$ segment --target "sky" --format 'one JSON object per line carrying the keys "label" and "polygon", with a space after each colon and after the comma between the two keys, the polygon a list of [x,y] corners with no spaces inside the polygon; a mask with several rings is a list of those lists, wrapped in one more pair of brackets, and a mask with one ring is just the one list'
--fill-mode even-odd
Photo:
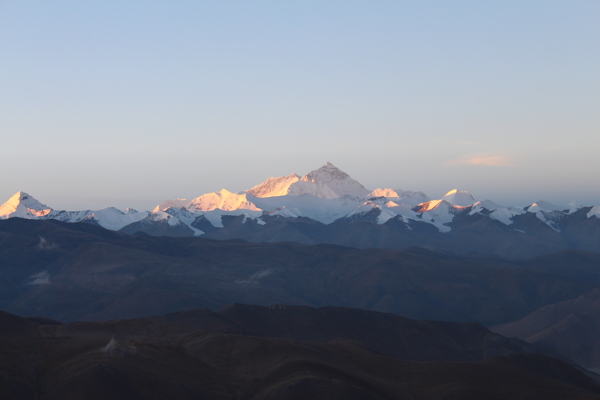
{"label": "sky", "polygon": [[248,189],[271,176],[305,174],[329,161],[372,190],[379,187],[422,191],[437,199],[453,188],[470,191],[477,200],[491,199],[501,204],[523,206],[542,199],[561,205],[575,199],[586,205],[600,205],[600,0],[484,1],[225,1],[0,1],[0,203],[23,190],[54,209],[98,209],[110,206],[148,210],[167,199],[192,198],[224,188],[234,192]]}

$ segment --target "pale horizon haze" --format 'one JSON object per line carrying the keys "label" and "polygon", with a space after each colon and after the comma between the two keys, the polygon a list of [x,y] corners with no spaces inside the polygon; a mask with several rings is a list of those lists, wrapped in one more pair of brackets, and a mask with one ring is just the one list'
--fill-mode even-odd
{"label": "pale horizon haze", "polygon": [[156,1],[0,1],[0,205],[18,191],[25,191],[52,208],[69,210],[98,209],[110,206],[147,210],[168,199],[192,198],[224,188],[234,192],[246,190],[272,176],[303,175],[329,161],[371,190],[380,187],[420,191],[438,199],[451,189],[467,190],[478,200],[490,199],[500,204],[524,206],[542,199],[562,206],[575,199],[585,205],[600,205],[600,0],[485,1],[216,1],[212,2]]}

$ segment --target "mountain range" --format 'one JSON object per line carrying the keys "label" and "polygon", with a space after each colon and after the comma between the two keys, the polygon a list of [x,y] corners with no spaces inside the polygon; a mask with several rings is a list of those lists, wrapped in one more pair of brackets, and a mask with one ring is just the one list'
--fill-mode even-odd
{"label": "mountain range", "polygon": [[[240,240],[216,240],[203,237],[174,237],[112,231],[90,222],[67,223],[53,219],[10,218],[0,221],[0,309],[32,319],[0,312],[0,398],[149,398],[153,392],[162,399],[176,392],[180,398],[297,398],[308,395],[347,398],[516,398],[524,392],[530,398],[594,398],[598,395],[597,377],[574,365],[600,370],[597,309],[600,301],[600,259],[598,253],[572,249],[522,260],[481,254],[459,255],[417,247],[403,249],[362,249],[328,244],[252,243]],[[361,219],[337,221],[323,226],[344,230],[359,226],[367,237],[384,225]],[[222,221],[242,227],[265,227],[244,216],[225,216]],[[450,239],[462,228],[453,220],[452,231],[435,234]],[[515,336],[532,344],[491,333],[482,324],[506,336]],[[547,227],[534,213],[528,213],[530,220]],[[204,373],[208,378],[197,383],[192,377]],[[315,221],[299,220],[309,226]],[[150,389],[145,382],[156,382]]]}
{"label": "mountain range", "polygon": [[[551,257],[560,261],[550,270],[545,257],[522,260],[510,260],[493,256],[456,256],[415,247],[406,250],[380,249],[361,249],[331,245],[306,245],[295,243],[253,243],[237,240],[216,240],[201,238],[156,237],[143,234],[130,235],[83,223],[68,223],[52,220],[30,220],[12,218],[0,222],[0,309],[20,315],[37,315],[65,321],[123,319],[204,307],[219,309],[231,303],[266,305],[282,303],[320,307],[328,305],[350,307],[392,313],[410,318],[477,322],[491,326],[518,320],[541,307],[568,300],[587,293],[600,285],[600,259],[578,249],[555,254]],[[573,265],[581,264],[586,260],[586,273],[575,271]]]}
{"label": "mountain range", "polygon": [[566,206],[557,206],[545,201],[537,201],[524,208],[502,206],[490,200],[477,201],[468,191],[451,190],[441,199],[430,199],[425,193],[386,188],[370,190],[329,162],[301,177],[296,174],[268,179],[246,191],[234,193],[224,189],[189,200],[179,199],[168,200],[158,205],[151,211],[121,210],[111,207],[102,210],[68,211],[53,210],[25,192],[18,192],[0,207],[0,220],[15,217],[31,219],[53,219],[66,222],[85,222],[99,225],[107,229],[133,234],[139,232],[160,236],[200,236],[219,239],[238,238],[254,242],[292,241],[308,244],[327,243],[363,248],[373,247],[402,249],[416,246],[462,254],[473,253],[493,254],[517,258],[531,257],[571,248],[600,252],[600,206],[583,206],[573,202]]}

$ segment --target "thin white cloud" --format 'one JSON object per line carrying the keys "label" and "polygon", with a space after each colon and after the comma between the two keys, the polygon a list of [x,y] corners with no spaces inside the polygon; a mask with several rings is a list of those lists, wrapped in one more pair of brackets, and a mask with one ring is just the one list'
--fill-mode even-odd
{"label": "thin white cloud", "polygon": [[514,166],[515,164],[514,160],[510,157],[504,155],[500,155],[487,153],[481,154],[470,154],[447,162],[448,165],[472,165],[495,166]]}

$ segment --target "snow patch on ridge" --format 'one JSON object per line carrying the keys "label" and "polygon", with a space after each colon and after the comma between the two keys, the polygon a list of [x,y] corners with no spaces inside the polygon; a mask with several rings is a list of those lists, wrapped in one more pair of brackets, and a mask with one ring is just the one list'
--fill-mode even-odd
{"label": "snow patch on ridge", "polygon": [[584,207],[583,205],[582,205],[578,202],[574,200],[567,204],[568,210],[568,214],[575,212]]}
{"label": "snow patch on ridge", "polygon": [[424,221],[432,224],[438,228],[440,232],[445,233],[450,231],[452,229],[445,224],[452,222],[457,212],[461,211],[467,208],[467,207],[456,206],[443,199],[439,200],[433,200],[415,207],[414,211],[417,212],[419,217]]}
{"label": "snow patch on ridge", "polygon": [[[198,213],[193,213],[185,209],[181,208],[167,208],[164,212],[174,217],[166,221],[172,226],[177,225],[176,221],[184,224],[194,232],[194,236],[199,236],[205,233],[204,232],[192,226],[192,223],[199,217]],[[158,213],[162,213],[159,211],[152,214]]]}
{"label": "snow patch on ridge", "polygon": [[367,201],[362,204],[345,216],[348,217],[352,217],[356,215],[363,215],[373,211],[374,210],[378,210],[377,224],[382,224],[388,221],[388,220],[397,216],[398,215],[387,208],[388,207],[378,205],[371,201]]}
{"label": "snow patch on ridge", "polygon": [[215,227],[220,228],[224,227],[222,219],[222,216],[238,216],[243,215],[251,218],[256,219],[263,215],[263,210],[252,210],[244,209],[243,213],[238,210],[230,210],[215,209],[213,210],[205,212],[201,214]]}
{"label": "snow patch on ridge", "polygon": [[600,206],[595,206],[591,208],[587,215],[588,218],[593,217],[595,217],[600,218]]}
{"label": "snow patch on ridge", "polygon": [[495,203],[489,200],[486,200],[482,202],[477,202],[473,204],[472,209],[469,213],[469,215],[473,215],[477,213],[484,213],[485,210],[489,211],[489,217],[503,223],[507,226],[513,224],[513,216],[525,213],[525,210],[514,209],[510,209],[501,205]]}
{"label": "snow patch on ridge", "polygon": [[559,221],[563,214],[562,210],[563,210],[567,207],[561,207],[553,204],[543,200],[541,200],[525,208],[527,212],[535,213],[538,219],[542,221],[551,228],[557,232],[561,232],[557,225],[558,220]]}
{"label": "snow patch on ridge", "polygon": [[270,212],[268,212],[268,215],[273,216],[280,216],[290,218],[296,218],[300,217],[301,212],[300,211],[296,209],[296,210],[291,209],[285,206]]}

